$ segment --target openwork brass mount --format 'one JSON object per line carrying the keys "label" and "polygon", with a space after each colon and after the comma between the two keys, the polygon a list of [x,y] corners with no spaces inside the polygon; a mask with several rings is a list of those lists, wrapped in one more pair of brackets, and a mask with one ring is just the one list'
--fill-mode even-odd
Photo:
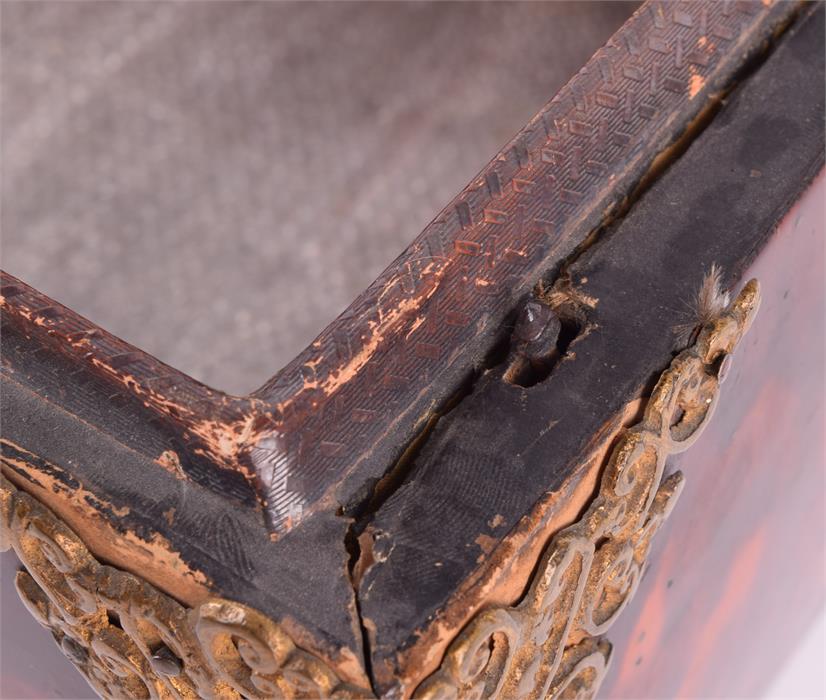
{"label": "openwork brass mount", "polygon": [[[608,668],[612,646],[603,636],[634,595],[644,569],[651,539],[673,508],[684,481],[680,472],[663,477],[667,457],[692,445],[710,418],[734,348],[747,330],[759,305],[759,287],[751,280],[728,308],[701,331],[695,343],[676,357],[658,381],[640,423],[622,433],[603,472],[598,492],[581,520],[552,536],[523,599],[514,606],[481,610],[450,645],[440,668],[420,685],[414,695],[421,698],[593,698]],[[190,611],[136,576],[97,562],[80,539],[45,507],[0,476],[0,549],[13,548],[26,568],[16,578],[17,591],[36,620],[51,631],[58,645],[100,695],[105,697],[158,698],[350,698],[371,696],[368,690],[344,685],[324,661],[298,647],[280,626],[257,611],[230,601],[214,599]]]}
{"label": "openwork brass mount", "polygon": [[2,506],[0,550],[14,549],[26,569],[16,575],[16,588],[24,604],[40,624],[49,629],[58,645],[98,694],[106,698],[345,698],[366,697],[366,691],[344,685],[323,661],[297,647],[281,627],[259,612],[235,602],[213,598],[191,611],[136,576],[97,562],[77,536],[50,511],[0,476],[0,502]]}
{"label": "openwork brass mount", "polygon": [[752,279],[729,307],[702,329],[694,345],[678,355],[659,379],[639,424],[624,431],[608,459],[596,497],[580,520],[555,535],[545,550],[527,593],[517,606],[482,610],[451,644],[440,669],[420,686],[415,696],[431,700],[453,698],[589,698],[595,695],[610,663],[611,646],[603,637],[634,595],[645,567],[651,538],[671,512],[683,487],[683,475],[677,471],[663,478],[667,456],[687,449],[699,436],[715,409],[720,383],[729,369],[731,353],[749,326],[759,306],[759,284]]}

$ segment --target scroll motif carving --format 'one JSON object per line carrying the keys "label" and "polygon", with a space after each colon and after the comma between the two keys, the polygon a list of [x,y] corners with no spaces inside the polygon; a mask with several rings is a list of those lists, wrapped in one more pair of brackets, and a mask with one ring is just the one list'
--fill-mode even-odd
{"label": "scroll motif carving", "polygon": [[694,345],[680,353],[661,377],[648,402],[641,423],[622,432],[604,470],[597,495],[581,519],[555,535],[547,546],[529,588],[517,606],[482,610],[450,645],[440,668],[419,686],[414,697],[431,700],[475,698],[589,698],[595,696],[610,662],[611,644],[602,637],[632,598],[643,573],[651,539],[672,510],[684,483],[680,471],[663,477],[667,456],[685,450],[697,439],[714,411],[720,383],[728,369],[731,353],[751,323],[759,305],[759,286],[755,280],[748,283],[734,302],[701,331]]}
{"label": "scroll motif carving", "polygon": [[345,685],[324,662],[296,646],[282,628],[259,612],[238,603],[214,598],[191,611],[135,576],[97,562],[77,536],[51,512],[0,476],[0,551],[13,548],[26,568],[16,576],[16,588],[25,605],[39,623],[49,629],[61,649],[101,697],[181,699],[190,698],[350,698],[367,696],[370,692]]}

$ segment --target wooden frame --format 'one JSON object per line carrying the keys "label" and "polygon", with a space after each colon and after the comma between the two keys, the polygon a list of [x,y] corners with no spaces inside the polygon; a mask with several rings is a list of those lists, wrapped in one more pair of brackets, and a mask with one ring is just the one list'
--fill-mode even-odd
{"label": "wooden frame", "polygon": [[[166,694],[317,695],[536,695],[597,691],[609,655],[603,635],[639,585],[651,535],[671,509],[679,478],[664,475],[666,457],[706,424],[724,364],[755,314],[759,298],[754,285],[709,317],[686,321],[682,308],[714,265],[723,269],[722,288],[735,289],[764,250],[783,259],[777,223],[823,167],[823,8],[782,3],[647,3],[370,287],[312,345],[251,396],[235,397],[210,389],[128,345],[10,276],[3,278],[3,472],[7,477],[5,525],[30,574],[19,577],[21,593],[99,691]],[[636,483],[634,506],[613,501],[605,490],[632,459],[631,440],[650,440],[657,459]],[[585,541],[589,552],[576,577],[569,566]],[[615,517],[596,526],[592,516],[610,503]],[[151,612],[160,620],[151,633],[140,626]],[[687,322],[690,333],[682,340],[672,329]],[[590,622],[579,612],[589,599]]]}

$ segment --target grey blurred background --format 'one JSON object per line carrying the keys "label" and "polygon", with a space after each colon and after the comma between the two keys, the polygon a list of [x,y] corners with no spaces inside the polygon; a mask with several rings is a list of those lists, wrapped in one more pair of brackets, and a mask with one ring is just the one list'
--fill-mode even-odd
{"label": "grey blurred background", "polygon": [[3,268],[119,336],[216,388],[243,394],[259,386],[304,347],[372,281],[620,25],[636,6],[630,3],[439,3],[3,2],[2,7],[2,220]]}

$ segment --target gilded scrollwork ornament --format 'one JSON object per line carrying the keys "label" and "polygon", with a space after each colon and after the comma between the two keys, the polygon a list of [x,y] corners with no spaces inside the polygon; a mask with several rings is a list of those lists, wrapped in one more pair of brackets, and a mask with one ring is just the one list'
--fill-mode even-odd
{"label": "gilded scrollwork ornament", "polygon": [[672,510],[684,483],[680,471],[663,477],[667,456],[687,449],[697,439],[713,413],[732,351],[749,327],[759,305],[759,285],[753,280],[744,287],[737,299],[703,327],[693,345],[679,354],[660,378],[646,406],[641,423],[623,431],[604,469],[598,492],[585,514],[575,523],[551,537],[526,593],[516,606],[481,610],[450,645],[440,668],[419,686],[414,697],[431,700],[478,698],[589,698],[595,695],[608,668],[612,645],[603,637],[632,598],[643,573],[651,539]]}
{"label": "gilded scrollwork ornament", "polygon": [[322,660],[299,648],[279,625],[246,605],[215,598],[189,610],[135,575],[98,563],[78,537],[45,507],[0,476],[0,541],[3,551],[13,547],[25,568],[16,575],[16,588],[24,604],[40,624],[50,630],[57,644],[101,697],[158,698],[164,699],[209,698],[363,698],[370,693],[344,684]]}
{"label": "gilded scrollwork ornament", "polygon": [[[704,326],[693,345],[679,354],[661,376],[645,408],[642,422],[623,431],[612,451],[593,501],[580,520],[553,535],[521,600],[512,607],[482,609],[449,645],[440,668],[415,689],[414,697],[430,699],[499,698],[593,698],[609,666],[612,645],[603,637],[634,595],[645,566],[652,537],[670,513],[682,489],[683,475],[677,472],[664,476],[667,456],[687,449],[699,436],[713,412],[733,350],[750,325],[759,305],[759,285],[751,280],[732,304]],[[282,627],[256,610],[228,600],[212,599],[190,610],[135,575],[98,563],[78,537],[47,508],[0,476],[0,550],[14,549],[25,568],[16,577],[17,592],[36,620],[51,632],[57,644],[101,696],[140,698],[372,698],[370,691],[345,684],[323,660],[298,647]]]}

